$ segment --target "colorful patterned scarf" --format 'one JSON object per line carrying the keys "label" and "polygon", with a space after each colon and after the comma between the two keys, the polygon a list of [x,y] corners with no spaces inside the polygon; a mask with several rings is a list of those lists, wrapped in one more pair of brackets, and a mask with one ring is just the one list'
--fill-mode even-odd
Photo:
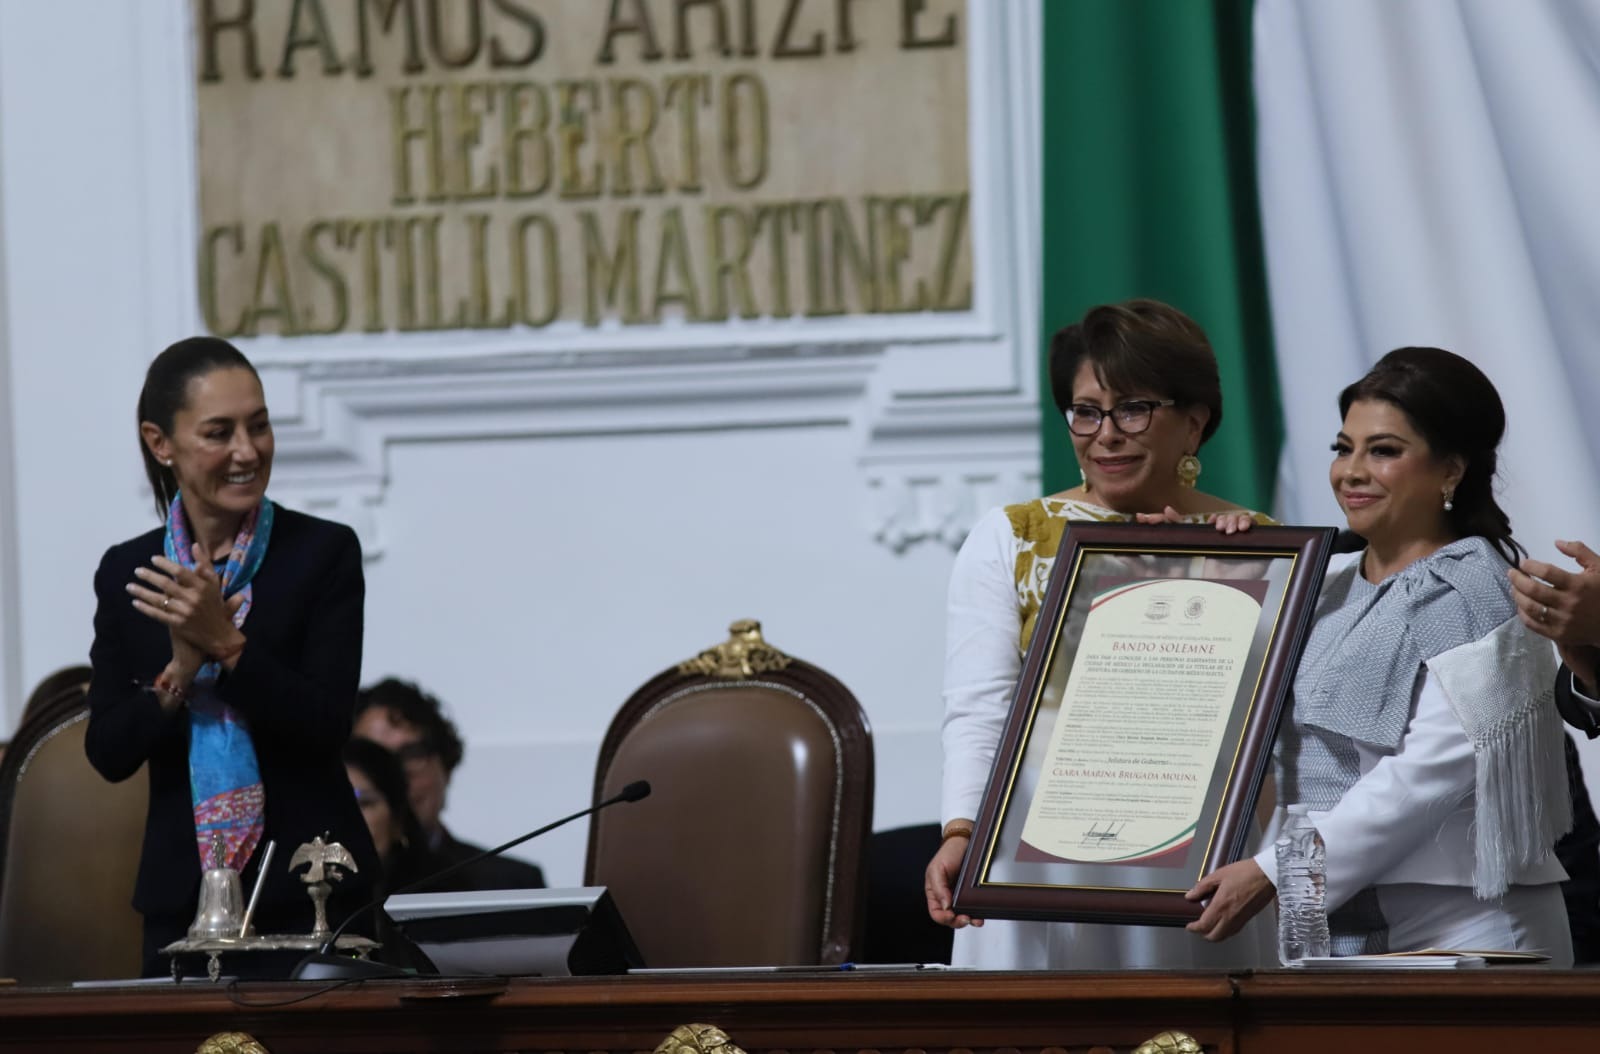
{"label": "colorful patterned scarf", "polygon": [[[192,799],[199,856],[203,870],[221,864],[242,871],[262,837],[264,826],[264,793],[252,738],[242,719],[215,694],[214,687],[221,671],[220,663],[211,660],[201,667],[191,687],[189,755]],[[274,507],[264,498],[257,508],[245,516],[228,557],[220,569],[223,597],[242,594],[243,600],[231,619],[236,627],[242,626],[252,606],[251,581],[266,554],[271,532]],[[196,568],[192,538],[179,493],[170,504],[164,540],[165,556],[186,568]],[[224,848],[224,859],[215,861],[211,844],[220,835]]]}

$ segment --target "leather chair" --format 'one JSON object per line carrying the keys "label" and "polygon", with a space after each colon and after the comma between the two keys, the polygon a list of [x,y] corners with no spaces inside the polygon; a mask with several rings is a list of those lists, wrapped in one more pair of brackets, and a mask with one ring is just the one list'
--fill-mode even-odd
{"label": "leather chair", "polygon": [[650,798],[599,813],[590,827],[586,882],[608,887],[648,967],[835,964],[847,961],[858,942],[873,798],[873,750],[867,718],[853,695],[828,673],[767,645],[755,620],[733,623],[730,640],[654,677],[627,700],[607,730],[596,769],[595,802],[610,796],[632,781],[646,779],[653,786]]}
{"label": "leather chair", "polygon": [[46,676],[30,693],[21,716],[21,721],[26,722],[28,718],[41,709],[53,704],[59,704],[63,701],[74,702],[83,699],[92,676],[92,668],[86,665],[75,665],[62,668]]}
{"label": "leather chair", "polygon": [[107,784],[89,764],[85,755],[87,666],[48,677],[29,699],[22,722],[0,762],[0,975],[28,984],[62,983],[82,979],[136,977],[140,972],[142,920],[130,905],[142,839],[148,793],[144,771],[122,784]]}

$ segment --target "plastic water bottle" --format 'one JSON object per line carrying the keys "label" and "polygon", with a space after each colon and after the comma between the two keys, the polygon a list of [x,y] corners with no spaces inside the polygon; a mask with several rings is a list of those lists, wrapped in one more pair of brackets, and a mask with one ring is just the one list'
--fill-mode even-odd
{"label": "plastic water bottle", "polygon": [[1280,961],[1286,966],[1298,966],[1306,957],[1328,957],[1332,951],[1325,901],[1326,868],[1324,843],[1303,805],[1288,806],[1288,817],[1275,844],[1278,879],[1278,948]]}

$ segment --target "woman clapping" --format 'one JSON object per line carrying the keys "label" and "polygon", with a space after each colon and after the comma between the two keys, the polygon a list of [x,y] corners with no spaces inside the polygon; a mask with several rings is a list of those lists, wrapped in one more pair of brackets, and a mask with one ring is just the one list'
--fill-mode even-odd
{"label": "woman clapping", "polygon": [[149,808],[133,904],[144,916],[144,967],[147,975],[166,971],[158,949],[184,935],[195,912],[201,869],[225,863],[252,881],[267,839],[282,849],[264,883],[254,926],[262,933],[309,933],[312,903],[286,864],[295,847],[321,834],[345,844],[361,869],[335,886],[328,913],[336,922],[369,898],[378,863],[341,762],[359,679],[364,589],[359,543],[349,528],[284,509],[265,497],[274,453],[273,431],[259,378],[247,359],[224,340],[200,336],[173,344],[151,363],[138,404],[139,445],[163,525],[107,550],[94,577],[97,600],[86,749],[90,762],[109,780],[124,780],[148,763]]}

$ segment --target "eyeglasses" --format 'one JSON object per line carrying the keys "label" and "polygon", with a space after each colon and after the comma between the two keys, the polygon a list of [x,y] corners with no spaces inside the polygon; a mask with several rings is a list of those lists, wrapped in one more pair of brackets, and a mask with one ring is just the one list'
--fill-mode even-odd
{"label": "eyeglasses", "polygon": [[1141,433],[1149,429],[1154,411],[1160,407],[1175,406],[1175,400],[1171,399],[1155,400],[1130,400],[1118,404],[1108,411],[1091,404],[1071,404],[1063,414],[1072,434],[1087,437],[1097,434],[1106,416],[1110,416],[1118,430],[1129,435]]}

